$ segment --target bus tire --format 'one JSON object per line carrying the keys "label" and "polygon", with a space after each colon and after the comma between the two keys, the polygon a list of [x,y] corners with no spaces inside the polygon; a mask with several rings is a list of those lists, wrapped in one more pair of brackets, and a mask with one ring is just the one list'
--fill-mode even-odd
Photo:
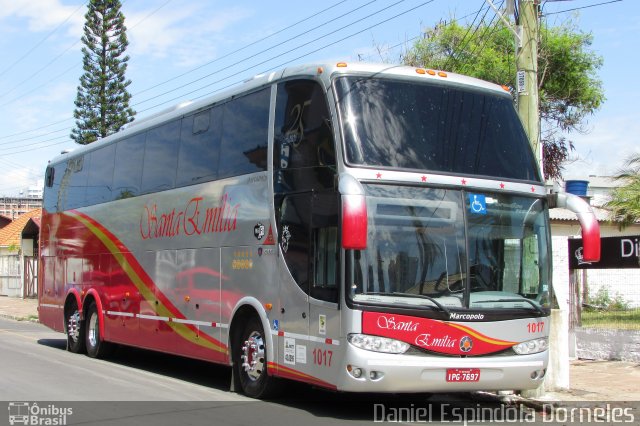
{"label": "bus tire", "polygon": [[72,298],[65,309],[65,328],[67,335],[67,350],[73,353],[83,353],[85,350],[85,328],[76,301]]}
{"label": "bus tire", "polygon": [[265,334],[261,322],[255,317],[251,317],[247,322],[235,345],[235,358],[233,363],[234,373],[239,379],[240,385],[244,394],[250,397],[260,399],[268,399],[278,396],[282,389],[282,383],[278,378],[267,375],[267,350]]}
{"label": "bus tire", "polygon": [[113,346],[108,342],[104,341],[100,333],[100,320],[97,308],[95,302],[91,302],[87,310],[85,317],[85,331],[87,355],[93,358],[104,358],[111,353]]}

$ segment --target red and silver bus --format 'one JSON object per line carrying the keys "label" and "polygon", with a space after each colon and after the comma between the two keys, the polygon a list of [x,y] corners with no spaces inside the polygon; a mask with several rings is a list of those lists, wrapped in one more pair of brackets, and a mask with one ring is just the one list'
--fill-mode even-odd
{"label": "red and silver bus", "polygon": [[549,208],[559,204],[577,212],[583,227],[585,259],[599,257],[599,227],[586,203],[571,195],[547,196],[534,155],[514,109],[511,95],[499,86],[460,75],[402,66],[339,63],[293,67],[253,78],[232,91],[139,121],[118,133],[51,160],[46,172],[40,253],[39,312],[41,323],[66,334],[70,351],[103,358],[115,344],[139,347],[232,366],[234,387],[258,399],[273,394],[287,378],[338,391],[369,392],[421,392],[522,389],[539,387],[547,369],[549,324],[552,295]]}

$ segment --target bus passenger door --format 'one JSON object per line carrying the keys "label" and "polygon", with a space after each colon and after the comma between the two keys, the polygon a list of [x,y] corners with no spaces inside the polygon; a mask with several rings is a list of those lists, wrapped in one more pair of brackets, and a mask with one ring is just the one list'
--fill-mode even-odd
{"label": "bus passenger door", "polygon": [[309,317],[308,312],[309,302],[308,298],[309,286],[309,252],[310,242],[309,233],[311,214],[311,192],[285,195],[281,202],[278,228],[279,242],[279,249],[284,261],[284,267],[279,268],[280,296],[280,319],[272,324],[272,329],[278,332],[278,368],[286,374],[288,369],[303,370],[306,360],[296,355],[298,350],[305,349],[309,326]]}
{"label": "bus passenger door", "polygon": [[339,254],[338,237],[339,195],[332,191],[295,194],[285,196],[281,205],[279,231],[281,253],[286,265],[281,272],[281,320],[279,324],[281,352],[281,365],[310,375],[308,380],[315,383],[319,380],[326,384],[336,373],[340,332],[340,320],[338,308],[339,292]]}
{"label": "bus passenger door", "polygon": [[344,347],[344,342],[339,341],[341,329],[339,308],[340,248],[338,227],[340,210],[340,197],[336,192],[315,193],[312,202],[313,207],[312,212],[310,238],[311,242],[310,251],[309,329],[308,362],[310,364],[311,374],[325,382],[335,384],[337,376],[340,355],[339,350]]}

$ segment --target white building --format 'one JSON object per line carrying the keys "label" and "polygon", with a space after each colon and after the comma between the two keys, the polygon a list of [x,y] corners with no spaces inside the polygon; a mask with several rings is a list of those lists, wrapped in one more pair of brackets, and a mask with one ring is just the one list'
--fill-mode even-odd
{"label": "white building", "polygon": [[[581,238],[581,229],[575,214],[565,209],[552,209],[550,213],[553,253],[554,285],[559,304],[561,309],[568,309],[570,302],[575,295],[569,292],[579,291],[582,295],[582,289],[587,288],[590,295],[595,295],[599,289],[606,287],[611,298],[619,294],[632,307],[640,307],[640,268],[630,269],[600,269],[578,270],[570,272],[568,238]],[[640,222],[620,230],[618,224],[610,220],[609,211],[601,207],[610,199],[610,194],[620,183],[609,177],[591,176],[585,179],[590,182],[586,194],[599,221],[601,237],[629,237],[633,240],[640,237]],[[556,191],[565,185],[561,183],[547,183],[548,191]]]}

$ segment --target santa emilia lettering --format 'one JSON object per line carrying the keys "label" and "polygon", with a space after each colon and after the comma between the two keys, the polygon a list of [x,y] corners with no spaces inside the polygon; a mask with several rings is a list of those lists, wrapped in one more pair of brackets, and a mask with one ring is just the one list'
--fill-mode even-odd
{"label": "santa emilia lettering", "polygon": [[164,210],[155,203],[145,204],[140,220],[140,233],[143,240],[165,238],[171,238],[183,235],[190,236],[218,233],[228,233],[236,230],[238,212],[241,204],[234,204],[226,192],[221,198],[218,206],[210,206],[203,197],[195,197],[191,199],[181,208],[173,208],[169,210]]}
{"label": "santa emilia lettering", "polygon": [[377,324],[380,329],[394,330],[398,330],[414,332],[418,330],[418,324],[411,321],[396,321],[394,317],[379,316]]}
{"label": "santa emilia lettering", "polygon": [[[433,336],[429,333],[425,333],[415,336],[415,344],[422,347],[429,348],[447,348],[445,349],[456,348],[457,339],[448,335],[436,337]],[[389,317],[382,315],[377,319],[377,325],[379,329],[409,332],[417,332],[419,329],[420,323],[409,320],[410,321],[398,321],[394,316]]]}
{"label": "santa emilia lettering", "polygon": [[[505,348],[501,343],[496,345],[491,343],[487,344],[488,340],[483,338],[481,333],[472,331],[468,326],[434,319],[413,317],[402,315],[387,315],[370,312],[363,312],[362,333],[395,339],[435,352],[450,354],[477,354],[494,352]],[[473,343],[479,339],[482,342],[478,346]],[[469,313],[470,316],[476,316],[476,313]]]}

